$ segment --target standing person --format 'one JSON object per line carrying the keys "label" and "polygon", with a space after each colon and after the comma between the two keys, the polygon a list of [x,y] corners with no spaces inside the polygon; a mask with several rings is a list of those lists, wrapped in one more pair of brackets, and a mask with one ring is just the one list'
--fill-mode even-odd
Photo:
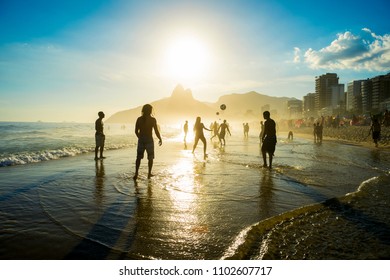
{"label": "standing person", "polygon": [[375,144],[375,147],[378,147],[378,143],[380,139],[381,129],[381,125],[379,121],[378,117],[374,116],[372,119],[372,124],[370,130],[371,133],[372,131],[372,138]]}
{"label": "standing person", "polygon": [[[231,137],[231,133],[230,131],[227,122],[226,124],[226,120],[224,120],[222,124],[219,126],[218,131],[220,131],[219,136],[220,141],[221,145],[221,146],[225,146],[226,144],[225,138],[226,132],[227,131]],[[222,142],[223,140],[223,144]]]}
{"label": "standing person", "polygon": [[266,111],[262,113],[265,120],[264,127],[264,132],[262,140],[263,143],[261,148],[263,159],[264,164],[263,167],[268,167],[266,157],[267,152],[269,156],[269,166],[270,170],[272,168],[272,164],[275,148],[276,142],[277,144],[276,131],[276,124],[274,120],[270,118],[270,111]]}
{"label": "standing person", "polygon": [[260,143],[262,143],[262,141],[264,133],[264,122],[262,121],[260,121],[260,126],[261,128],[259,136],[260,140]]}
{"label": "standing person", "polygon": [[184,126],[183,125],[184,137],[184,142],[186,145],[186,139],[188,132],[188,122],[186,119]]}
{"label": "standing person", "polygon": [[136,181],[138,177],[138,173],[141,161],[142,158],[143,160],[145,149],[147,153],[148,163],[148,179],[153,176],[151,172],[152,171],[154,156],[154,150],[153,129],[159,141],[159,145],[162,146],[162,141],[158,127],[156,119],[152,115],[152,111],[153,107],[149,104],[145,104],[142,109],[142,116],[138,117],[136,123],[135,129],[135,133],[138,138],[136,166],[135,174],[133,178]]}
{"label": "standing person", "polygon": [[[97,113],[99,117],[95,122],[95,131],[96,129],[95,136],[95,144],[96,142],[95,149],[95,160],[102,159],[106,158],[103,155],[105,140],[105,136],[103,130],[104,130],[104,126],[102,121],[105,116],[105,114],[101,111]],[[98,154],[100,148],[100,156],[98,159]]]}
{"label": "standing person", "polygon": [[211,131],[211,130],[206,128],[202,122],[200,117],[198,117],[197,116],[196,121],[194,126],[195,138],[194,144],[192,152],[193,154],[197,146],[199,140],[201,140],[203,143],[204,159],[208,158],[207,157],[207,153],[206,152],[207,148],[207,144],[203,131],[203,129],[205,129],[209,131]]}
{"label": "standing person", "polygon": [[244,137],[247,138],[248,138],[249,134],[249,125],[247,122],[244,126]]}

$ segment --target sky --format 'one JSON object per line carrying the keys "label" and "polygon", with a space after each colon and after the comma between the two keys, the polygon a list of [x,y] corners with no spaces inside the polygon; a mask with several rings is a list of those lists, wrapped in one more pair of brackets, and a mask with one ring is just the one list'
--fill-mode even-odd
{"label": "sky", "polygon": [[37,121],[60,122],[64,121],[93,122],[97,117],[97,112],[103,110],[108,117],[118,111],[134,108],[150,102],[169,97],[177,84],[190,89],[197,100],[208,102],[217,102],[219,97],[226,94],[254,91],[271,96],[303,98],[307,93],[314,92],[315,77],[327,73],[338,73],[340,83],[346,84],[353,80],[365,79],[390,72],[390,21],[388,17],[390,2],[386,0],[323,1],[289,0],[280,1],[218,0],[197,1],[153,0],[136,1],[126,0],[63,0],[0,0],[0,121]]}

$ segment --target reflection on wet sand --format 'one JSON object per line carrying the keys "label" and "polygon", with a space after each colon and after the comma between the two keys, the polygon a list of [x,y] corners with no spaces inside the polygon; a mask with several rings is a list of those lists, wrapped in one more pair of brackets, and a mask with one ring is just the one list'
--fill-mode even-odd
{"label": "reflection on wet sand", "polygon": [[272,175],[272,171],[271,171],[267,169],[264,169],[260,171],[262,171],[262,175],[260,183],[259,196],[259,216],[265,218],[270,217],[274,208],[273,202],[274,188],[275,188]]}

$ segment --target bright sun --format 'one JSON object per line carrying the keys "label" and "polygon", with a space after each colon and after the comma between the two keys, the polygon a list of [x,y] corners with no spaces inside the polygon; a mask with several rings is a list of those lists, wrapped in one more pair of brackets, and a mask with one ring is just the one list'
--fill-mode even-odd
{"label": "bright sun", "polygon": [[188,83],[196,81],[205,76],[209,67],[210,60],[210,56],[205,44],[201,41],[194,37],[181,37],[172,42],[168,47],[165,54],[164,69],[164,74],[170,78],[177,80],[177,82],[184,82]]}

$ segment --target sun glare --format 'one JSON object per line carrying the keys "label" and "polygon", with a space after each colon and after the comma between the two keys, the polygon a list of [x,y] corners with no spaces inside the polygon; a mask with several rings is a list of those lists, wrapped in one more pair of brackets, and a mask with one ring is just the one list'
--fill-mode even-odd
{"label": "sun glare", "polygon": [[184,83],[184,82],[188,83],[196,81],[204,77],[209,67],[210,57],[208,50],[203,42],[194,37],[182,37],[172,42],[168,47],[165,54],[164,69],[164,75],[170,78],[177,80],[176,82]]}

